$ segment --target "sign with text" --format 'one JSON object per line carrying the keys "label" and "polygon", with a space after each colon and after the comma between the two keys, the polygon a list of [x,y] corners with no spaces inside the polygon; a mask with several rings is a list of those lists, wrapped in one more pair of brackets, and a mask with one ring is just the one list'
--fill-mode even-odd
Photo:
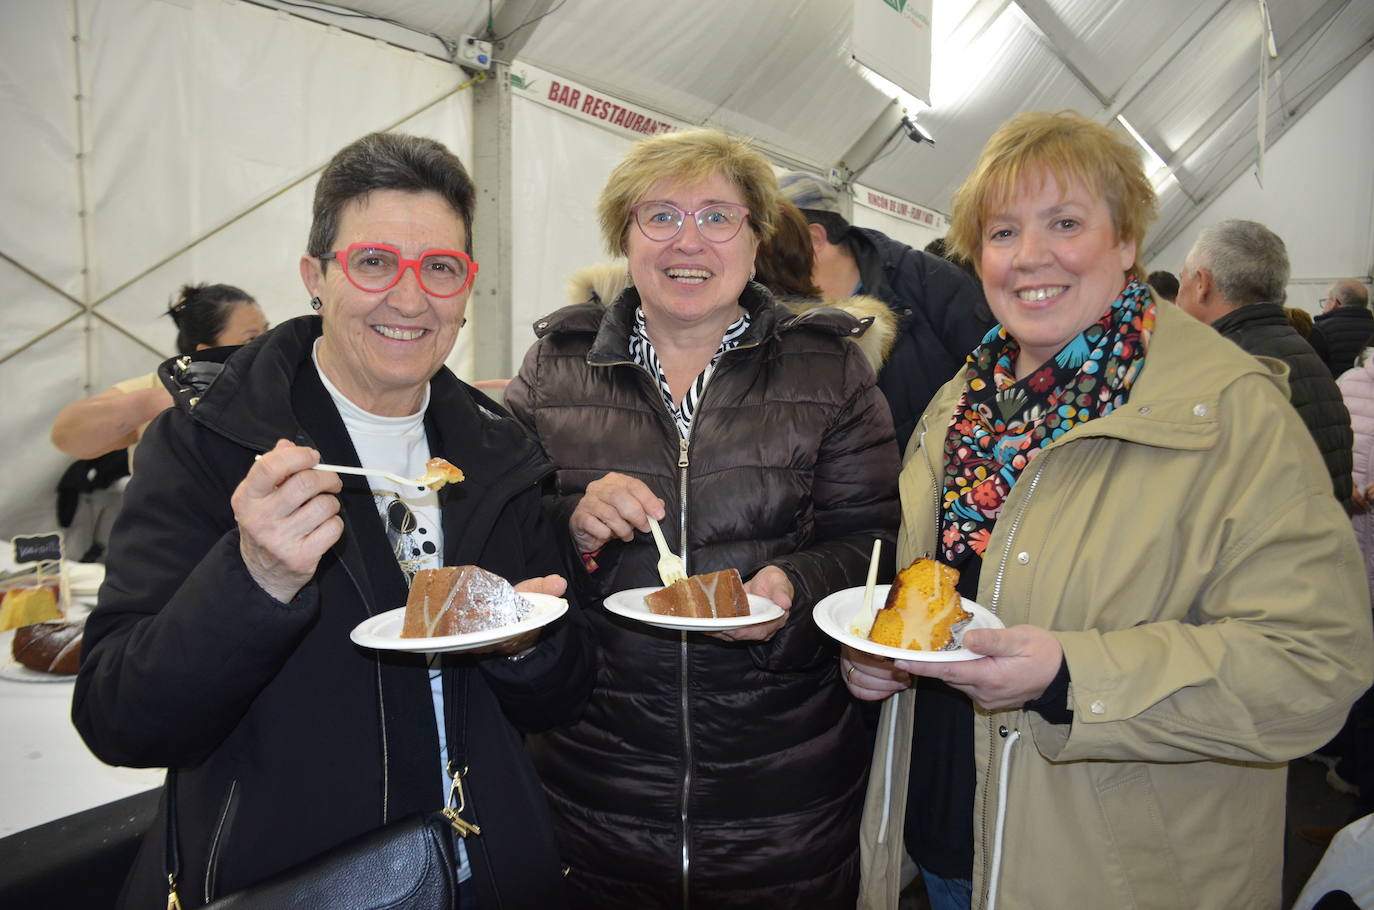
{"label": "sign with text", "polygon": [[19,565],[37,562],[60,561],[63,556],[63,536],[60,530],[46,534],[14,537],[13,542],[13,559]]}
{"label": "sign with text", "polygon": [[925,103],[930,103],[930,85],[933,0],[853,0],[853,19],[850,50],[855,60]]}
{"label": "sign with text", "polygon": [[946,216],[934,210],[920,206],[860,185],[856,183],[853,187],[856,203],[923,226],[942,231],[948,227],[949,222]]}
{"label": "sign with text", "polygon": [[527,64],[519,64],[510,70],[510,87],[514,94],[567,113],[577,118],[635,138],[639,138],[679,128],[684,125],[648,109],[623,102],[574,82],[550,74]]}

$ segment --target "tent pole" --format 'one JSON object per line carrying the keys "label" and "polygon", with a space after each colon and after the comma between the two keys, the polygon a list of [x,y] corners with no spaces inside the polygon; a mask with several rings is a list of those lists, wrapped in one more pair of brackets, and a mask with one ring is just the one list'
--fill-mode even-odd
{"label": "tent pole", "polygon": [[475,378],[479,380],[508,378],[513,375],[511,275],[511,99],[508,64],[498,61],[493,64],[490,78],[474,87],[473,178],[478,191],[472,234],[475,257],[480,265],[480,272],[469,302],[478,342],[473,344]]}

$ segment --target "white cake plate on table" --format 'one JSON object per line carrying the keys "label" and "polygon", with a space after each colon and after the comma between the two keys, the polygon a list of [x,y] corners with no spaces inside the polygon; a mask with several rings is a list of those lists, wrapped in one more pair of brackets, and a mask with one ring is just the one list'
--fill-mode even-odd
{"label": "white cake plate on table", "polygon": [[[842,644],[873,655],[899,660],[938,662],[973,660],[984,656],[962,647],[963,633],[969,630],[1005,628],[1003,622],[994,614],[981,605],[962,597],[962,607],[974,617],[954,633],[955,649],[940,651],[925,651],[902,649],[879,644],[869,640],[867,634],[871,626],[871,616],[863,615],[864,586],[858,586],[839,591],[825,597],[814,609],[813,618],[822,631]],[[874,590],[874,605],[884,604],[891,585],[877,585]]]}
{"label": "white cake plate on table", "polygon": [[772,601],[760,595],[747,594],[751,612],[748,616],[719,618],[702,618],[664,615],[652,613],[644,599],[645,595],[662,590],[662,586],[651,586],[626,590],[609,595],[604,601],[605,608],[614,614],[660,628],[672,630],[701,631],[712,631],[738,628],[771,621],[784,615],[782,608]]}
{"label": "white cake plate on table", "polygon": [[525,618],[513,624],[491,629],[457,635],[422,638],[404,638],[400,636],[404,620],[405,608],[401,607],[369,618],[354,628],[349,637],[354,643],[367,648],[413,652],[460,652],[497,644],[549,624],[564,614],[568,608],[567,601],[562,598],[538,593],[516,592],[531,604],[533,609]]}

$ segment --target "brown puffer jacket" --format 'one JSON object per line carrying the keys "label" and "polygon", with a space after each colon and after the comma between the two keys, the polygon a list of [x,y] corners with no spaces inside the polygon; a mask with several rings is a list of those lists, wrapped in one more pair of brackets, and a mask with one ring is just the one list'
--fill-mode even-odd
{"label": "brown puffer jacket", "polygon": [[864,353],[844,339],[862,334],[864,323],[839,309],[819,308],[796,315],[776,304],[760,285],[750,284],[740,299],[753,321],[742,345],[722,356],[695,414],[690,439],[683,448],[654,380],[628,354],[628,336],[639,296],[628,289],[608,309],[595,302],[565,307],[536,324],[537,341],[506,393],[506,404],[538,436],[556,467],[556,524],[562,528],[587,484],[613,470],[642,479],[666,504],[665,536],[676,551],[685,529],[688,570],[697,573],[735,567],[747,579],[768,563],[784,569],[797,590],[789,622],[766,644],[729,643],[699,634],[659,630],[606,612],[599,599],[614,591],[657,584],[655,545],[649,535],[607,545],[596,558],[599,568],[574,578],[600,641],[601,665],[596,689],[581,721],[529,743],[551,799],[575,905],[603,908],[853,907],[857,888],[857,834],[870,744],[856,707],[838,678],[837,648],[812,623],[812,606],[827,593],[863,583],[874,536],[891,541],[899,520],[895,479],[899,466],[890,415]]}

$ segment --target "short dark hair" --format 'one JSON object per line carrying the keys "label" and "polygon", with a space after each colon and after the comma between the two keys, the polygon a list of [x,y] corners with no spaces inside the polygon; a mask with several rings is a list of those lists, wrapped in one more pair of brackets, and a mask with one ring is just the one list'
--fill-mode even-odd
{"label": "short dark hair", "polygon": [[167,311],[177,328],[176,346],[180,354],[193,354],[200,345],[215,347],[234,307],[245,303],[256,304],[255,299],[239,288],[225,284],[188,284],[182,287]]}
{"label": "short dark hair", "polygon": [[1147,284],[1160,296],[1172,302],[1176,300],[1180,286],[1178,278],[1170,272],[1163,270],[1157,270],[1149,274],[1147,278]]}
{"label": "short dark hair", "polygon": [[470,255],[472,251],[472,224],[476,189],[460,159],[441,143],[430,138],[387,132],[367,134],[336,153],[322,172],[314,194],[313,215],[306,252],[312,256],[319,256],[331,251],[338,233],[341,212],[347,204],[375,190],[397,190],[407,192],[434,192],[444,198],[463,222],[467,236],[465,250]]}
{"label": "short dark hair", "polygon": [[801,209],[808,223],[820,224],[825,230],[827,240],[832,244],[840,244],[846,240],[851,227],[848,221],[841,215],[831,212],[807,209]]}

